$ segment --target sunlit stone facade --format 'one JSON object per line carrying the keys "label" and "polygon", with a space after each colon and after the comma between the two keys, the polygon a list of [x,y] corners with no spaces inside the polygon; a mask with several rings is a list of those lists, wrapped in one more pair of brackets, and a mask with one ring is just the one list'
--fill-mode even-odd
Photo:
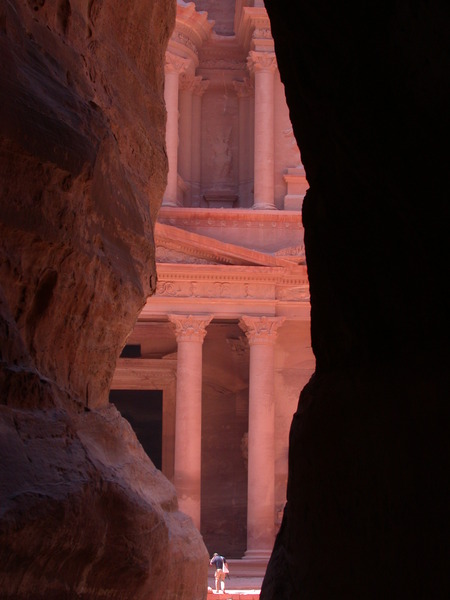
{"label": "sunlit stone facade", "polygon": [[307,184],[293,132],[277,67],[269,22],[263,2],[229,1],[178,2],[176,27],[167,49],[165,97],[167,112],[166,144],[169,163],[168,181],[156,229],[158,287],[155,295],[149,298],[127,343],[136,350],[136,358],[120,358],[112,386],[126,398],[127,390],[162,390],[161,471],[175,483],[181,509],[189,514],[201,532],[208,549],[233,558],[267,560],[285,503],[289,429],[300,391],[313,372],[314,360],[310,345],[310,307],[300,211]]}

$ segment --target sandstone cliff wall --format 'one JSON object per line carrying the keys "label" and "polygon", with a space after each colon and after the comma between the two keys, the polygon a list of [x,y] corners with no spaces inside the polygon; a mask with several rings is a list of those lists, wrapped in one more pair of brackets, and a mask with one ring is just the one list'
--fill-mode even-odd
{"label": "sandstone cliff wall", "polygon": [[190,521],[178,512],[174,490],[147,459],[126,422],[108,404],[108,390],[117,357],[146,298],[156,285],[153,227],[165,184],[167,162],[164,147],[165,115],[163,92],[165,47],[174,22],[175,2],[144,0],[117,2],[69,0],[11,0],[0,5],[0,183],[1,187],[0,240],[0,591],[1,598],[168,598],[203,598],[206,584],[206,550]]}

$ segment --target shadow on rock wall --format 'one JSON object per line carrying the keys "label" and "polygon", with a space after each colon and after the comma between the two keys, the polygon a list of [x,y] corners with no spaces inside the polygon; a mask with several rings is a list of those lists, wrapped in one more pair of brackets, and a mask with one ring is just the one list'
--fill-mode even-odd
{"label": "shadow on rock wall", "polygon": [[291,430],[287,506],[263,586],[261,600],[361,598],[447,598],[449,591],[445,549],[449,535],[448,498],[444,493],[448,463],[449,320],[445,270],[450,258],[447,229],[450,215],[449,125],[450,9],[447,1],[338,3],[326,0],[297,2],[266,0],[276,47],[277,58],[310,187],[303,206],[306,254],[310,284],[312,343],[318,370],[302,393]]}

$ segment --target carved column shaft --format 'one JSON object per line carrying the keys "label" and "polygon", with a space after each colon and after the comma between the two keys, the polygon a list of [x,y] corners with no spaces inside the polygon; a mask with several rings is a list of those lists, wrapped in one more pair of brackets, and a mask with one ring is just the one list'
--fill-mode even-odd
{"label": "carved column shaft", "polygon": [[234,85],[239,101],[239,195],[241,207],[251,207],[251,201],[249,201],[251,193],[253,161],[253,144],[249,134],[253,129],[253,111],[250,110],[250,103],[253,93],[253,89],[248,80],[244,81],[235,81]]}
{"label": "carved column shaft", "polygon": [[178,107],[179,85],[179,76],[187,67],[187,61],[179,57],[173,55],[167,52],[166,54],[164,95],[167,113],[166,132],[166,145],[169,167],[167,185],[163,199],[163,205],[172,206],[177,206],[178,170]]}
{"label": "carved column shaft", "polygon": [[202,345],[206,332],[206,328],[213,316],[199,316],[169,315],[169,319],[174,325],[178,347],[177,368],[175,435],[174,482],[177,493],[180,510],[189,515],[198,529],[200,528],[201,501],[201,424],[202,402]]}
{"label": "carved column shaft", "polygon": [[249,67],[255,74],[255,113],[254,184],[254,209],[275,209],[274,200],[274,74],[276,67],[275,55],[271,53],[251,51],[248,59]]}
{"label": "carved column shaft", "polygon": [[275,456],[274,435],[275,431],[274,386],[274,351],[277,329],[284,323],[284,318],[243,316],[239,326],[245,331],[250,347],[249,407],[248,458],[248,498],[247,521],[247,550],[244,558],[253,559],[264,559],[269,557],[274,543],[275,503]]}
{"label": "carved column shaft", "polygon": [[209,81],[200,79],[195,86],[193,90],[192,105],[192,137],[191,178],[191,204],[196,207],[200,206],[201,198],[200,182],[201,180],[201,114],[202,98],[209,84]]}
{"label": "carved column shaft", "polygon": [[192,160],[193,115],[193,92],[194,86],[202,79],[199,77],[181,75],[180,80],[180,95],[179,100],[180,108],[179,137],[180,141],[178,151],[179,173],[183,180],[187,185],[186,199],[187,199],[186,205],[191,205],[191,184],[192,174],[191,170]]}

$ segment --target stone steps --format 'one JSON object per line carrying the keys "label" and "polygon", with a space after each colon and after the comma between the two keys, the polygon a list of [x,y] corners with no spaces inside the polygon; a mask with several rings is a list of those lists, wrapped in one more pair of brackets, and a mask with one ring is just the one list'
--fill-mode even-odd
{"label": "stone steps", "polygon": [[233,590],[225,591],[224,593],[216,592],[212,590],[208,590],[207,600],[217,599],[226,600],[259,600],[260,594],[260,590]]}

